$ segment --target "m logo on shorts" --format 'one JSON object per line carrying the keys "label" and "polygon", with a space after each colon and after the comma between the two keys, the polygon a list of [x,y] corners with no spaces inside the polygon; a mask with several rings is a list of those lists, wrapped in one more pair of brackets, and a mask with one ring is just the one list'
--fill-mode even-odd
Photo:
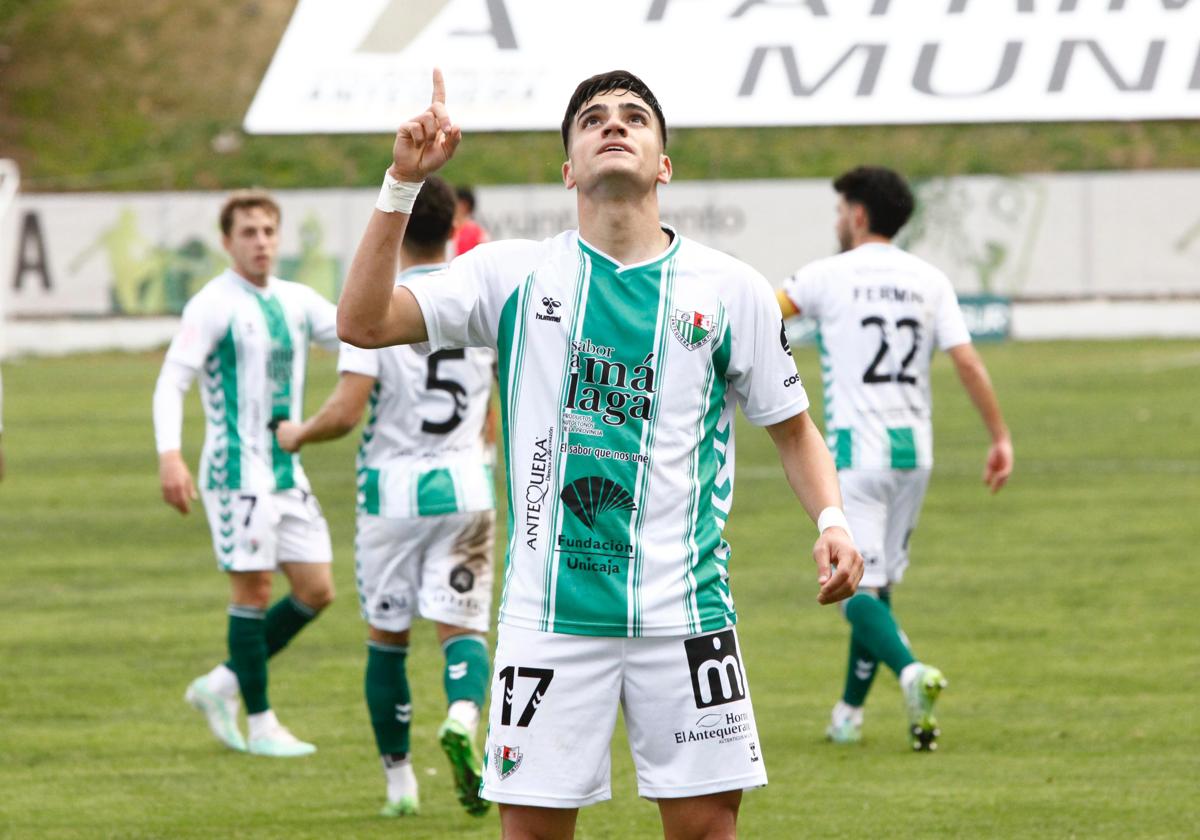
{"label": "m logo on shorts", "polygon": [[696,708],[705,708],[734,702],[746,699],[746,682],[737,647],[735,631],[731,628],[713,634],[685,640],[684,644],[690,672]]}

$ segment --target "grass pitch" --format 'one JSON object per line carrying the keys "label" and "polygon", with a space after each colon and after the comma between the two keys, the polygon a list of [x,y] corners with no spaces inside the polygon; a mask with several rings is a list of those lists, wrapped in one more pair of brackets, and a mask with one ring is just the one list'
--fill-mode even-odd
{"label": "grass pitch", "polygon": [[[991,499],[979,483],[986,437],[944,359],[935,368],[937,467],[913,546],[913,567],[895,597],[896,610],[920,657],[941,666],[951,681],[940,708],[943,734],[939,753],[914,755],[907,751],[899,693],[891,674],[881,673],[868,703],[865,744],[835,749],[820,737],[846,665],[847,629],[835,609],[817,607],[809,548],[814,530],[791,499],[765,433],[740,428],[736,501],[728,532],[741,633],[771,785],[744,798],[740,832],[745,838],[848,837],[1184,837],[1197,833],[1200,736],[1196,694],[1200,651],[1195,588],[1200,521],[1200,344],[1193,342],[992,345],[983,349],[1014,433],[1018,466],[1010,487]],[[364,630],[353,593],[353,439],[310,448],[304,458],[333,530],[340,599],[272,665],[270,693],[282,719],[321,752],[299,760],[257,759],[224,751],[181,697],[188,681],[222,656],[227,585],[215,567],[201,512],[182,519],[159,500],[149,408],[158,355],[104,355],[6,363],[4,446],[9,468],[0,496],[0,838],[497,837],[497,818],[471,819],[459,810],[434,732],[442,716],[441,657],[429,626],[417,626],[409,662],[415,700],[414,759],[422,786],[422,815],[399,824],[376,817],[384,791],[361,693]],[[626,742],[614,738],[614,800],[581,813],[579,838],[660,837],[656,807],[638,799]],[[332,358],[316,357],[308,404],[316,406],[333,384]],[[202,432],[198,400],[188,399],[187,454],[194,465]],[[815,356],[798,351],[797,364],[809,385],[818,381]]]}

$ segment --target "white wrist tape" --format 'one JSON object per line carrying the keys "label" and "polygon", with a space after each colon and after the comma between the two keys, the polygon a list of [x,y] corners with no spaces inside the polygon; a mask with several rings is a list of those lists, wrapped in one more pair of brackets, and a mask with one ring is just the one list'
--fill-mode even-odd
{"label": "white wrist tape", "polygon": [[819,515],[817,522],[818,530],[822,533],[829,528],[834,527],[839,527],[846,531],[847,535],[851,533],[847,518],[842,509],[831,506],[823,509]]}
{"label": "white wrist tape", "polygon": [[379,210],[386,213],[393,213],[398,212],[411,215],[413,204],[425,181],[415,183],[398,181],[387,172],[375,207]]}

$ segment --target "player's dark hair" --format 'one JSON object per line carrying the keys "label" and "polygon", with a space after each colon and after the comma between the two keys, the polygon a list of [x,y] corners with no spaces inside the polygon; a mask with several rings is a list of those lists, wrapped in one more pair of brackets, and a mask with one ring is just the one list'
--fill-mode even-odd
{"label": "player's dark hair", "polygon": [[653,93],[643,81],[632,73],[622,70],[614,70],[587,78],[578,85],[568,103],[561,127],[562,138],[565,149],[569,155],[569,135],[571,126],[576,116],[584,105],[595,96],[615,91],[626,91],[638,97],[650,107],[658,120],[660,133],[664,149],[667,143],[667,127],[660,104]]}
{"label": "player's dark hair", "polygon": [[467,208],[468,213],[474,213],[476,206],[476,199],[473,191],[469,186],[461,185],[455,188],[456,200],[465,204]]}
{"label": "player's dark hair", "polygon": [[454,190],[442,179],[436,176],[428,176],[414,203],[404,236],[404,247],[413,252],[423,254],[443,251],[453,229],[456,201]]}
{"label": "player's dark hair", "polygon": [[222,207],[219,216],[220,227],[223,234],[228,237],[232,232],[235,211],[260,208],[275,216],[277,226],[281,220],[281,211],[279,206],[273,198],[266,191],[258,189],[246,189],[233,192],[228,197]]}
{"label": "player's dark hair", "polygon": [[861,166],[843,174],[833,182],[834,189],[849,203],[859,204],[867,211],[869,232],[889,238],[893,237],[908,220],[913,212],[915,204],[912,192],[902,176],[890,169],[873,166]]}

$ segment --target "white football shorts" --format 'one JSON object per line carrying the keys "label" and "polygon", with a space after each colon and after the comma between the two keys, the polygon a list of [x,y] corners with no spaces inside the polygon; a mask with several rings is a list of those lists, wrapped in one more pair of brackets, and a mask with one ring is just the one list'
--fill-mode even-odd
{"label": "white football shorts", "polygon": [[543,632],[499,625],[481,795],[494,802],[553,808],[575,808],[610,799],[610,746],[618,709],[623,709],[641,796],[652,799],[689,797],[766,785],[767,777],[735,628],[685,637],[593,637]]}
{"label": "white football shorts", "polygon": [[864,573],[860,587],[881,588],[900,581],[909,562],[908,546],[911,535],[916,527],[930,477],[929,469],[898,470],[844,469],[838,473],[844,508],[855,542],[864,559]]}
{"label": "white football shorts", "polygon": [[201,495],[209,523],[218,564],[223,572],[275,571],[280,563],[331,563],[332,551],[328,526],[315,496],[308,492],[294,488],[276,492],[258,493],[242,490],[204,490]]}
{"label": "white football shorts", "polygon": [[356,578],[363,617],[373,628],[398,633],[411,627],[415,616],[483,633],[488,632],[493,582],[494,510],[421,517],[390,518],[360,513],[357,518],[356,542]]}

